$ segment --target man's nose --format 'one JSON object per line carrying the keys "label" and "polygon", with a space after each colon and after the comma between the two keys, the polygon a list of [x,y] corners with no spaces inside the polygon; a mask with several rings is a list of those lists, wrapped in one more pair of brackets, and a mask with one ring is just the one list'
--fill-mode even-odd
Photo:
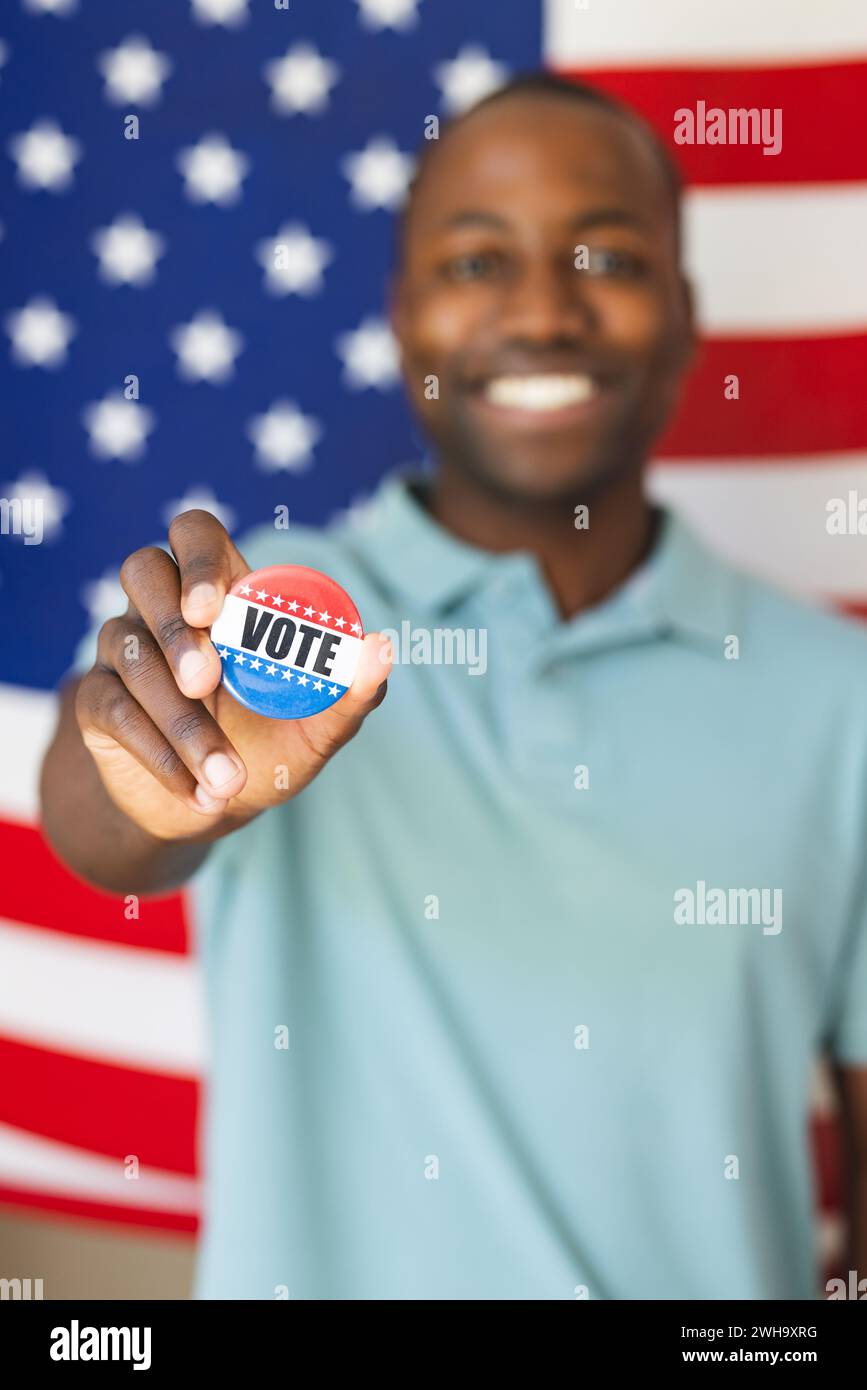
{"label": "man's nose", "polygon": [[542,341],[570,337],[583,337],[594,327],[595,317],[592,305],[583,290],[581,274],[571,261],[539,259],[524,266],[512,279],[504,296],[501,308],[501,332],[517,337]]}

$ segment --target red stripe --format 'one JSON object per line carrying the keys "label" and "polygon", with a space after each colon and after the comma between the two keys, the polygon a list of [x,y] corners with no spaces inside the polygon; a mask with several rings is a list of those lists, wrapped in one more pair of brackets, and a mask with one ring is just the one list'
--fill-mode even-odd
{"label": "red stripe", "polygon": [[96,1061],[36,1047],[0,1036],[0,1121],[38,1135],[120,1160],[133,1153],[143,1165],[192,1176],[197,1170],[195,1144],[197,1110],[200,1087],[197,1079],[170,1076]]}
{"label": "red stripe", "polygon": [[[867,392],[864,388],[864,365],[867,360],[867,334],[821,338],[711,339],[704,342],[675,418],[654,450],[654,457],[671,459],[746,458],[819,454],[867,448]],[[737,375],[739,399],[727,400],[724,395],[726,377]]]}
{"label": "red stripe", "polygon": [[15,872],[0,876],[0,918],[84,937],[181,954],[188,953],[188,937],[182,896],[178,894],[160,898],[141,898],[138,905],[139,919],[128,920],[125,916],[125,899],[98,891],[78,879],[57,859],[37,828],[0,820],[0,858],[15,867]]}
{"label": "red stripe", "polygon": [[35,1192],[0,1184],[0,1204],[17,1209],[28,1208],[44,1218],[47,1213],[56,1212],[90,1221],[151,1229],[195,1234],[200,1226],[197,1213],[170,1212],[140,1207],[130,1207]]}
{"label": "red stripe", "polygon": [[823,1214],[840,1212],[843,1204],[842,1159],[839,1125],[835,1116],[813,1116],[810,1122],[810,1134],[817,1189],[817,1207]]}
{"label": "red stripe", "polygon": [[836,600],[835,605],[841,613],[852,617],[860,621],[867,621],[867,599]]}
{"label": "red stripe", "polygon": [[[867,141],[857,137],[855,113],[860,112],[867,87],[867,61],[786,67],[658,68],[565,70],[563,75],[596,84],[640,110],[673,153],[688,183],[696,185],[857,181],[867,179]],[[685,107],[695,112],[700,99],[710,108],[782,108],[782,145],[778,155],[763,155],[761,145],[675,145],[675,111]]]}

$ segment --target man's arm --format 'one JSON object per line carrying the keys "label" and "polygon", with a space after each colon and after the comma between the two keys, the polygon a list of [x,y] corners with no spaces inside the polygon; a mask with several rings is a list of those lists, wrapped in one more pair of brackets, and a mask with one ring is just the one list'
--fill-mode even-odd
{"label": "man's arm", "polygon": [[209,513],[193,510],[175,518],[168,533],[173,556],[154,546],[132,553],[121,566],[121,582],[130,602],[126,613],[100,628],[93,667],[64,693],[58,730],[44,762],[42,781],[42,820],[48,839],[72,870],[96,885],[118,893],[167,891],[183,883],[206,857],[210,844],[302,791],[384,700],[391,661],[391,647],[381,634],[366,634],[351,687],[332,706],[303,720],[266,719],[243,708],[221,686],[222,664],[208,633],[231,586],[251,569],[220,523]]}
{"label": "man's arm", "polygon": [[867,1067],[839,1063],[834,1072],[840,1101],[847,1198],[848,1232],[848,1268],[856,1270],[858,1280],[867,1278]]}
{"label": "man's arm", "polygon": [[84,879],[112,893],[154,893],[171,891],[186,881],[208,854],[210,843],[174,842],[152,836],[123,813],[108,794],[94,760],[83,741],[75,710],[75,702],[80,680],[71,681],[62,691],[57,729],[43,765],[41,780],[42,829],[59,857]]}

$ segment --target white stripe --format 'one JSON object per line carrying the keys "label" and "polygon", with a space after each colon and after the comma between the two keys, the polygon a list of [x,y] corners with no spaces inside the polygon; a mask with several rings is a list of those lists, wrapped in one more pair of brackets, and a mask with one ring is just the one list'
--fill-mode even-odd
{"label": "white stripe", "polygon": [[830,535],[826,529],[828,500],[847,497],[850,489],[867,499],[867,454],[835,454],[833,464],[819,458],[782,460],[772,465],[763,460],[708,464],[705,460],[675,465],[655,465],[650,478],[651,494],[683,514],[715,550],[746,570],[771,579],[795,593],[844,598],[867,598],[867,536]]}
{"label": "white stripe", "polygon": [[822,1057],[817,1059],[812,1071],[810,1081],[810,1105],[811,1113],[818,1117],[825,1118],[835,1115],[838,1109],[836,1092],[827,1057]]}
{"label": "white stripe", "polygon": [[[288,656],[282,659],[267,654],[266,643],[274,629],[273,623],[265,628],[267,636],[261,640],[255,654],[266,664],[272,662],[281,668],[302,669],[312,676],[321,675],[322,679],[345,687],[351,685],[356,670],[362,642],[352,634],[337,632],[300,614],[281,614],[266,606],[230,593],[226,599],[218,619],[211,629],[211,639],[218,647],[222,644],[244,650],[242,639],[246,619],[249,610],[267,614],[282,624],[292,624],[293,634]],[[296,657],[304,637],[300,630],[302,626],[315,629],[317,633],[335,639],[331,644],[333,655],[329,660],[327,673],[317,672],[314,665],[319,647],[316,638],[303,668],[296,665]]]}
{"label": "white stripe", "polygon": [[715,5],[696,0],[544,0],[543,45],[547,65],[557,67],[684,66],[759,65],[863,56],[867,48],[867,7],[862,0],[823,0],[820,5],[798,0],[731,0]]}
{"label": "white stripe", "polygon": [[133,1207],[144,1207],[173,1212],[196,1213],[200,1203],[200,1184],[196,1179],[143,1165],[137,1178],[128,1178],[121,1160],[93,1154],[79,1148],[43,1138],[5,1124],[0,1124],[0,1183],[29,1191],[85,1200],[93,1200]]}
{"label": "white stripe", "polygon": [[200,972],[194,959],[169,953],[102,943],[0,921],[0,1033],[47,1048],[171,1074],[194,1075],[204,1069],[205,1035]]}
{"label": "white stripe", "polygon": [[0,817],[30,823],[38,816],[38,785],[41,760],[52,736],[56,715],[57,702],[54,695],[10,685],[0,685],[0,764],[2,771],[0,778]]}
{"label": "white stripe", "polygon": [[[822,1267],[832,1266],[845,1254],[846,1238],[846,1222],[840,1214],[823,1213],[817,1219],[817,1236],[819,1260]],[[827,1287],[823,1281],[823,1291]]]}
{"label": "white stripe", "polygon": [[685,259],[697,291],[700,323],[711,334],[801,335],[867,328],[867,277],[858,272],[867,240],[867,183],[698,189],[688,192],[684,204]]}

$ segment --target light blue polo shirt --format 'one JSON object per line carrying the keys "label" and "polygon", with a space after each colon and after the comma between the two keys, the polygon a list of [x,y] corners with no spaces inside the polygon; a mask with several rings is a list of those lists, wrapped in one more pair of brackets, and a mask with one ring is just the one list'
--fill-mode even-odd
{"label": "light blue polo shirt", "polygon": [[444,631],[486,632],[486,670],[411,661],[421,639],[400,646],[386,701],[308,790],[219,844],[194,881],[200,947],[206,971],[212,1063],[203,1136],[207,1207],[196,1293],[203,1298],[400,1299],[814,1298],[819,1287],[808,1127],[810,1070],[824,1039],[844,1062],[867,1064],[867,637],[853,624],[806,608],[727,568],[669,514],[650,562],[606,602],[564,623],[530,553],[490,554],[455,539],[424,513],[402,474],[391,475],[356,519],[323,530],[259,531],[241,545],[252,567],[291,561],[322,570],[349,590],[369,630]]}

